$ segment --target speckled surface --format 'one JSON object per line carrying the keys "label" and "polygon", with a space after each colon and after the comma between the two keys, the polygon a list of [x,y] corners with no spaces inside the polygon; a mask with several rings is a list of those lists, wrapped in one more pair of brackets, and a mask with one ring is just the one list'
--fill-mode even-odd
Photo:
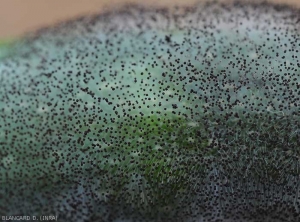
{"label": "speckled surface", "polygon": [[299,150],[299,81],[299,12],[289,7],[279,7],[269,4],[243,4],[227,5],[210,4],[170,10],[166,9],[156,10],[132,5],[116,12],[85,17],[34,33],[11,48],[12,52],[0,60],[0,183],[0,215],[57,215],[60,221],[297,221],[299,217]]}

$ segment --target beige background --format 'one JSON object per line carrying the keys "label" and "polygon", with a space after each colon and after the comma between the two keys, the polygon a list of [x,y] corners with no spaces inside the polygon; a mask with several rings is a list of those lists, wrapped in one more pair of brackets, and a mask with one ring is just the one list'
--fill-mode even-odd
{"label": "beige background", "polygon": [[[75,17],[87,13],[94,13],[109,8],[122,5],[122,4],[130,2],[139,2],[148,5],[161,6],[179,4],[188,4],[199,1],[205,1],[203,0],[1,0],[0,15],[0,39],[15,38],[29,31],[51,24],[53,24],[62,20]],[[282,2],[299,6],[300,8],[300,0],[269,0],[273,2]],[[224,2],[229,0],[220,0]]]}

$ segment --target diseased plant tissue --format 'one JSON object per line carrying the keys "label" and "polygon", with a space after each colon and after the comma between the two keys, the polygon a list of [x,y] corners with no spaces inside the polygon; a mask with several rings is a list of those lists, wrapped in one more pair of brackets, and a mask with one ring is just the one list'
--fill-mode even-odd
{"label": "diseased plant tissue", "polygon": [[10,48],[0,62],[0,215],[54,215],[61,221],[263,221],[299,221],[300,157],[299,121],[300,75],[299,51],[300,47],[300,22],[299,11],[290,7],[265,3],[238,3],[226,5],[211,3],[165,9],[154,9],[131,5],[116,11],[85,17],[47,28],[27,36]]}

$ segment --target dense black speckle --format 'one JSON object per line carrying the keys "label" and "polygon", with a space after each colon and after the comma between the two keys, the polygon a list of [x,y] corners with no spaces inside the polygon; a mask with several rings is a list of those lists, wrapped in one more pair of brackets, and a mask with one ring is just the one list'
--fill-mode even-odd
{"label": "dense black speckle", "polygon": [[299,51],[300,47],[299,10],[270,4],[246,4],[238,3],[226,5],[210,3],[170,9],[153,9],[130,5],[114,12],[84,17],[42,30],[27,37],[16,45],[0,62],[0,215],[57,215],[59,221],[132,221],[299,221],[300,161],[300,129],[299,125],[300,71]]}

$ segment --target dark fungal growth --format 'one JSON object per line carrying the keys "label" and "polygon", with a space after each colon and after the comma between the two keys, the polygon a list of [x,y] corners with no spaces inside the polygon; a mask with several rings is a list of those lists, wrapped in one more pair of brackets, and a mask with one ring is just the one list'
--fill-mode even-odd
{"label": "dark fungal growth", "polygon": [[131,5],[114,12],[85,17],[42,30],[24,39],[0,62],[0,215],[6,216],[29,215],[56,215],[59,221],[276,221],[299,221],[300,161],[299,101],[300,95],[300,63],[299,59],[300,35],[299,11],[289,7],[269,4],[224,4],[212,3],[168,9],[154,9]]}

